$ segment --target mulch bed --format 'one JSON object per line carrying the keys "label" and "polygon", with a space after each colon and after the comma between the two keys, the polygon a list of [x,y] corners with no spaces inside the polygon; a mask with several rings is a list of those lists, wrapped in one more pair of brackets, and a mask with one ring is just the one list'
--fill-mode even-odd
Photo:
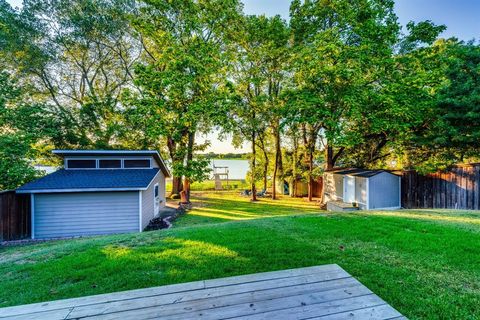
{"label": "mulch bed", "polygon": [[159,217],[151,220],[147,227],[143,230],[148,231],[163,229],[169,228],[171,226],[165,220]]}

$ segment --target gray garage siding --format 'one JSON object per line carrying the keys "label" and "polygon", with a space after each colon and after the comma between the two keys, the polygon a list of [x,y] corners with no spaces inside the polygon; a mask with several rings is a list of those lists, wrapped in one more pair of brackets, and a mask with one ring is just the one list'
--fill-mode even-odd
{"label": "gray garage siding", "polygon": [[97,192],[95,193],[69,193],[47,194],[38,194],[34,195],[34,238],[44,238],[80,236],[116,233],[139,232],[139,199],[138,192]]}
{"label": "gray garage siding", "polygon": [[147,190],[140,191],[142,192],[142,230],[147,226],[150,220],[154,218],[154,187],[157,182],[159,185],[159,194],[162,202],[160,204],[160,210],[165,204],[165,179],[163,174],[160,170],[155,178],[150,184]]}
{"label": "gray garage siding", "polygon": [[384,172],[374,176],[370,178],[369,194],[370,198],[370,209],[385,208],[400,208],[400,177],[386,172]]}

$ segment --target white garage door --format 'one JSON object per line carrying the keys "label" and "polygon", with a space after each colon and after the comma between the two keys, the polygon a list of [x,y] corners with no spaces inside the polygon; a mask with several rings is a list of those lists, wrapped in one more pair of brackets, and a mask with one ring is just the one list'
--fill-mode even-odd
{"label": "white garage door", "polygon": [[48,194],[36,194],[34,197],[34,238],[40,239],[45,238],[77,236],[132,232],[139,231],[139,217],[138,192],[98,192],[96,193],[70,193]]}

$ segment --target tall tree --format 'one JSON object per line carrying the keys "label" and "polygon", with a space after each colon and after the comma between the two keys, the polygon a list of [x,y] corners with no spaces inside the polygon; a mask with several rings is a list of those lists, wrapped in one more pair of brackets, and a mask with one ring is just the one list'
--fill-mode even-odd
{"label": "tall tree", "polygon": [[472,42],[468,43],[461,43],[449,45],[446,52],[446,75],[447,81],[445,86],[439,91],[438,98],[438,110],[440,117],[438,125],[439,127],[438,133],[443,141],[437,140],[441,146],[449,148],[451,152],[456,154],[455,159],[461,161],[473,157],[477,157],[480,150],[480,46]]}
{"label": "tall tree", "polygon": [[58,134],[52,137],[52,141],[57,147],[108,148],[122,146],[123,123],[119,96],[123,88],[132,85],[131,73],[133,64],[139,56],[141,47],[131,31],[126,16],[134,10],[133,1],[87,0],[83,1],[50,0],[32,1],[26,0],[21,11],[17,15],[15,27],[23,37],[9,39],[9,46],[3,48],[16,57],[10,66],[26,77],[36,90],[36,95],[48,102],[52,113],[60,119]]}
{"label": "tall tree", "polygon": [[386,161],[393,158],[407,145],[412,144],[412,140],[417,134],[418,130],[423,130],[435,117],[436,111],[436,94],[444,81],[442,55],[444,50],[441,45],[433,44],[445,27],[435,25],[429,21],[416,24],[410,22],[407,26],[408,33],[400,39],[397,46],[399,50],[393,54],[391,59],[384,61],[379,72],[378,80],[375,85],[366,87],[360,97],[362,103],[352,115],[348,129],[352,142],[346,147],[342,161],[346,164],[361,167],[368,167],[389,166]]}
{"label": "tall tree", "polygon": [[436,45],[439,51],[435,56],[437,61],[441,62],[444,81],[437,86],[434,105],[427,121],[415,131],[410,140],[406,141],[404,149],[408,160],[404,165],[412,167],[424,172],[431,172],[459,162],[478,161],[480,146],[478,142],[480,126],[479,114],[480,110],[480,46],[473,42],[465,43],[453,39],[446,41],[439,41]]}
{"label": "tall tree", "polygon": [[158,143],[162,137],[166,140],[174,175],[172,193],[177,193],[182,189],[181,180],[185,177],[184,186],[188,202],[189,186],[195,174],[205,169],[204,163],[194,158],[194,153],[203,147],[195,142],[196,133],[207,133],[214,124],[218,124],[222,121],[225,80],[224,65],[226,56],[225,41],[231,27],[234,27],[241,10],[240,4],[235,0],[197,1],[190,0],[173,1],[147,0],[140,6],[139,14],[132,18],[132,23],[140,34],[145,52],[145,62],[138,65],[135,71],[135,84],[139,86],[140,92],[131,92],[127,94],[129,100],[131,119],[136,119],[145,127],[140,127],[136,130],[145,142]]}
{"label": "tall tree", "polygon": [[27,91],[12,79],[11,75],[5,72],[0,72],[0,190],[13,189],[39,176],[41,173],[36,171],[33,166],[37,153],[33,145],[45,137],[53,125],[46,116],[44,112],[44,106],[36,103],[28,99]]}
{"label": "tall tree", "polygon": [[[265,187],[266,169],[268,169],[268,157],[265,144],[267,129],[272,133],[275,146],[274,159],[274,168],[272,176],[272,198],[276,197],[276,179],[279,175],[283,181],[282,151],[281,146],[282,106],[282,94],[289,77],[288,71],[289,43],[290,33],[286,22],[278,16],[270,18],[263,16],[246,16],[242,25],[242,29],[238,32],[236,37],[237,49],[236,60],[232,62],[233,67],[232,78],[242,102],[236,113],[238,128],[242,128],[244,137],[252,143],[252,156],[256,158],[256,144],[263,151],[264,161],[264,189]],[[243,128],[239,124],[243,121],[248,124]],[[252,165],[256,163],[256,159],[252,159]],[[252,173],[257,171],[252,169]]]}
{"label": "tall tree", "polygon": [[367,90],[381,80],[383,66],[391,59],[394,46],[398,38],[399,28],[393,8],[393,1],[375,1],[361,0],[352,4],[341,1],[319,1],[306,1],[303,5],[298,1],[294,1],[291,8],[292,26],[299,49],[296,77],[299,85],[303,92],[313,96],[311,107],[314,111],[325,152],[326,170],[332,169],[346,147],[351,141],[351,137],[346,135],[350,117],[363,103],[362,98]]}

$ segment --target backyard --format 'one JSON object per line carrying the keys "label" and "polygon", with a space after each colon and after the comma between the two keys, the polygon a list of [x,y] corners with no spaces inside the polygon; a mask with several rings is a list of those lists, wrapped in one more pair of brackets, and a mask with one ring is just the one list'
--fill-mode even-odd
{"label": "backyard", "polygon": [[198,192],[193,195],[194,207],[188,214],[179,218],[172,229],[134,234],[66,240],[2,248],[0,254],[0,307],[65,298],[251,273],[334,263],[338,264],[398,310],[409,318],[476,319],[480,318],[480,266],[480,213],[472,211],[422,210],[386,211],[382,212],[330,213],[320,210],[316,204],[300,199],[285,198],[278,200],[262,199],[255,204],[235,193]]}

